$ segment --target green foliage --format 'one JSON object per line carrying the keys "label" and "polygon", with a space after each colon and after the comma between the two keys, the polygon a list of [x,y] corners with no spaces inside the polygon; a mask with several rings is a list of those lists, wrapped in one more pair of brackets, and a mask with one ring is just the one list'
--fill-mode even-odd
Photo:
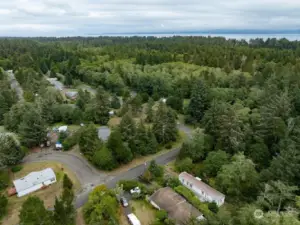
{"label": "green foliage", "polygon": [[127,112],[122,118],[122,119],[119,126],[121,134],[122,134],[122,139],[125,141],[130,142],[128,141],[132,140],[136,133],[136,125],[131,113],[132,112]]}
{"label": "green foliage", "polygon": [[0,170],[0,190],[2,190],[6,188],[7,186],[8,188],[9,180],[10,182],[9,174],[7,170]]}
{"label": "green foliage", "polygon": [[120,100],[119,99],[117,95],[113,95],[111,102],[111,108],[115,109],[119,109],[121,106]]}
{"label": "green foliage", "polygon": [[169,96],[171,97],[167,98],[166,104],[173,109],[179,111],[177,112],[182,112],[183,108],[183,99],[177,96]]}
{"label": "green foliage", "polygon": [[28,147],[32,147],[37,146],[45,142],[46,140],[47,134],[46,125],[44,120],[41,116],[41,112],[36,109],[32,108],[31,109],[25,112],[23,117],[23,121],[21,122],[19,126],[18,131],[21,137],[21,140],[24,145]]}
{"label": "green foliage", "polygon": [[13,166],[11,169],[12,172],[15,173],[21,171],[23,168],[23,166],[19,165],[15,165],[17,166]]}
{"label": "green foliage", "polygon": [[162,166],[157,165],[157,164],[153,159],[150,163],[150,164],[148,169],[154,178],[159,178],[163,177],[164,174],[164,170]]}
{"label": "green foliage", "polygon": [[78,140],[81,134],[80,135],[80,131],[78,131],[70,135],[62,142],[63,148],[64,151],[68,151],[69,150],[78,143]]}
{"label": "green foliage", "polygon": [[152,98],[151,97],[148,101],[146,108],[146,122],[150,122],[149,123],[153,122],[154,116],[154,109],[153,111],[154,102]]}
{"label": "green foliage", "polygon": [[114,224],[118,224],[119,214],[119,204],[114,193],[104,188],[100,188],[96,187],[93,191],[90,196],[88,201],[83,210],[84,216],[85,221],[87,225],[101,224],[106,225]]}
{"label": "green foliage", "polygon": [[216,203],[214,202],[210,202],[209,204],[208,202],[208,207],[210,211],[214,212],[212,213],[217,213],[219,209]]}
{"label": "green foliage", "polygon": [[230,164],[224,165],[222,167],[216,178],[216,183],[220,189],[224,191],[228,195],[235,198],[242,199],[252,198],[256,196],[258,185],[258,174],[255,169],[253,162],[249,159],[248,159],[242,154],[238,154],[233,157],[233,160]]}
{"label": "green foliage", "polygon": [[63,188],[66,189],[72,189],[73,185],[72,181],[70,179],[67,174],[64,174],[63,181]]}
{"label": "green foliage", "polygon": [[201,129],[197,128],[194,132],[192,138],[185,142],[183,144],[180,150],[179,157],[180,158],[184,158],[188,157],[192,159],[194,161],[200,161],[200,160],[205,158],[207,153],[211,148],[211,143],[210,136],[204,134]]}
{"label": "green foliage", "polygon": [[4,195],[0,195],[0,219],[6,214],[7,210],[8,202],[8,200]]}
{"label": "green foliage", "polygon": [[176,187],[174,190],[181,195],[190,203],[201,212],[202,212],[205,217],[212,215],[212,212],[209,210],[208,205],[209,204],[203,203],[194,195],[194,193],[187,188],[181,185],[181,186]]}
{"label": "green foliage", "polygon": [[177,160],[175,164],[176,169],[178,172],[182,172],[187,171],[185,172],[190,172],[193,168],[194,167],[193,162],[191,158],[185,158],[181,160]]}
{"label": "green foliage", "polygon": [[78,145],[79,143],[80,151],[90,160],[92,160],[92,158],[97,150],[102,146],[102,143],[99,138],[97,132],[97,128],[92,124],[90,124],[85,126],[80,129],[80,135]]}
{"label": "green foliage", "polygon": [[108,139],[107,143],[107,147],[112,153],[114,157],[118,163],[126,163],[130,162],[133,158],[133,156],[131,150],[126,143],[123,143],[122,138],[121,131],[120,133],[119,129],[116,129],[112,131]]}
{"label": "green foliage", "polygon": [[145,188],[144,184],[141,183],[135,180],[120,180],[118,183],[119,186],[123,186],[124,191],[129,191],[134,188],[137,187],[139,187],[143,193],[143,190],[145,190]]}
{"label": "green foliage", "polygon": [[181,183],[177,177],[167,177],[169,178],[165,179],[164,184],[164,186],[167,186],[172,188],[173,189],[176,187],[181,185]]}
{"label": "green foliage", "polygon": [[102,147],[102,148],[96,151],[94,157],[93,156],[93,161],[94,165],[95,165],[101,169],[107,170],[111,170],[115,168],[117,165],[111,151],[105,146]]}
{"label": "green foliage", "polygon": [[93,121],[94,123],[98,123],[102,125],[106,125],[109,120],[109,114],[110,108],[109,110],[110,104],[109,97],[102,87],[97,88],[97,92],[96,96],[91,103],[87,104],[86,107],[85,114],[85,118],[90,121]]}
{"label": "green foliage", "polygon": [[0,167],[4,166],[13,165],[14,165],[20,162],[24,156],[24,152],[22,151],[21,147],[16,139],[16,137],[10,134],[0,133]]}
{"label": "green foliage", "polygon": [[87,90],[83,91],[81,88],[78,92],[78,96],[76,100],[76,104],[81,110],[85,110],[86,105],[90,102],[91,98],[90,94]]}
{"label": "green foliage", "polygon": [[39,198],[34,196],[35,197],[28,197],[26,201],[23,203],[22,208],[19,215],[20,223],[21,224],[25,225],[40,224],[51,225],[52,223],[51,216],[51,212],[50,212],[46,210],[43,202]]}
{"label": "green foliage", "polygon": [[205,110],[207,110],[209,106],[209,101],[208,92],[207,88],[203,82],[199,80],[194,85],[192,91],[191,100],[188,107],[188,113],[195,121],[196,122],[200,122],[204,115]]}
{"label": "green foliage", "polygon": [[168,215],[167,211],[164,210],[160,210],[156,212],[155,215],[156,219],[160,221],[164,221],[168,216]]}
{"label": "green foliage", "polygon": [[172,141],[175,141],[177,137],[177,129],[175,116],[171,110],[162,102],[160,102],[157,111],[156,111],[152,129],[159,144],[160,143],[165,144]]}
{"label": "green foliage", "polygon": [[226,152],[219,150],[218,151],[214,151],[209,153],[207,157],[203,162],[204,166],[204,170],[207,175],[215,177],[218,173],[224,164],[225,165],[229,163],[229,156]]}

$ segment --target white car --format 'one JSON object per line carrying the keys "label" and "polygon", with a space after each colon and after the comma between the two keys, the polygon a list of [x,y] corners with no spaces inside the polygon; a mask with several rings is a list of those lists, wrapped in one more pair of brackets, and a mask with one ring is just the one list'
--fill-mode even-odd
{"label": "white car", "polygon": [[135,187],[135,188],[130,190],[130,193],[133,194],[135,193],[140,194],[141,192],[140,188],[139,187]]}

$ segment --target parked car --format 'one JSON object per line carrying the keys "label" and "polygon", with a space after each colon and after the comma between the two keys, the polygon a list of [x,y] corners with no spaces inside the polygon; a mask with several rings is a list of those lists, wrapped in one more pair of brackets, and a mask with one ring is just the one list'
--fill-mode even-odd
{"label": "parked car", "polygon": [[139,194],[141,193],[141,191],[139,187],[135,187],[135,188],[130,190],[131,195],[132,194],[136,194],[134,193]]}
{"label": "parked car", "polygon": [[124,197],[123,197],[120,199],[123,206],[123,207],[127,207],[129,205],[127,199]]}

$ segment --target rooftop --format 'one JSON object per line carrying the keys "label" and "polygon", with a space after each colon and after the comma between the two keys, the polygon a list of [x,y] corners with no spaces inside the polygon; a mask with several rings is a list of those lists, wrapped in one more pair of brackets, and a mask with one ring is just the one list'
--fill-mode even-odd
{"label": "rooftop", "polygon": [[56,177],[54,171],[50,168],[48,168],[41,171],[33,172],[30,173],[26,176],[22,178],[18,179],[14,181],[13,182],[17,192],[19,193],[20,192],[34,186],[38,184],[40,184],[46,181]]}
{"label": "rooftop", "polygon": [[193,176],[190,174],[186,172],[182,172],[179,176],[179,177],[184,179],[184,180],[189,182],[189,183],[193,184],[193,186],[197,187],[202,190],[209,195],[212,196],[217,199],[221,199],[225,197],[225,195],[216,190],[207,184],[202,181],[198,178]]}
{"label": "rooftop", "polygon": [[190,217],[194,217],[197,218],[202,216],[203,214],[196,209],[196,208],[186,201],[186,199],[182,197],[182,196],[175,192],[170,188],[169,187],[165,187],[160,189],[153,194],[150,198],[150,200],[154,202],[160,209],[164,209],[168,212],[168,216],[173,219],[178,223],[183,224],[187,221],[188,221]]}

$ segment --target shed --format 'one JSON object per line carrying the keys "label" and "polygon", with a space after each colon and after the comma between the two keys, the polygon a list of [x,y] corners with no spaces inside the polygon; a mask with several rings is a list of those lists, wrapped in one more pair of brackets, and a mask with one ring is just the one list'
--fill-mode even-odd
{"label": "shed", "polygon": [[41,171],[33,172],[30,173],[26,176],[17,180],[13,181],[14,186],[16,190],[18,198],[19,197],[21,197],[38,190],[50,185],[51,184],[56,182],[56,176],[54,172],[51,168],[48,168]]}
{"label": "shed", "polygon": [[141,225],[140,221],[138,219],[135,215],[135,214],[132,213],[127,215],[128,219],[131,224],[132,225]]}

